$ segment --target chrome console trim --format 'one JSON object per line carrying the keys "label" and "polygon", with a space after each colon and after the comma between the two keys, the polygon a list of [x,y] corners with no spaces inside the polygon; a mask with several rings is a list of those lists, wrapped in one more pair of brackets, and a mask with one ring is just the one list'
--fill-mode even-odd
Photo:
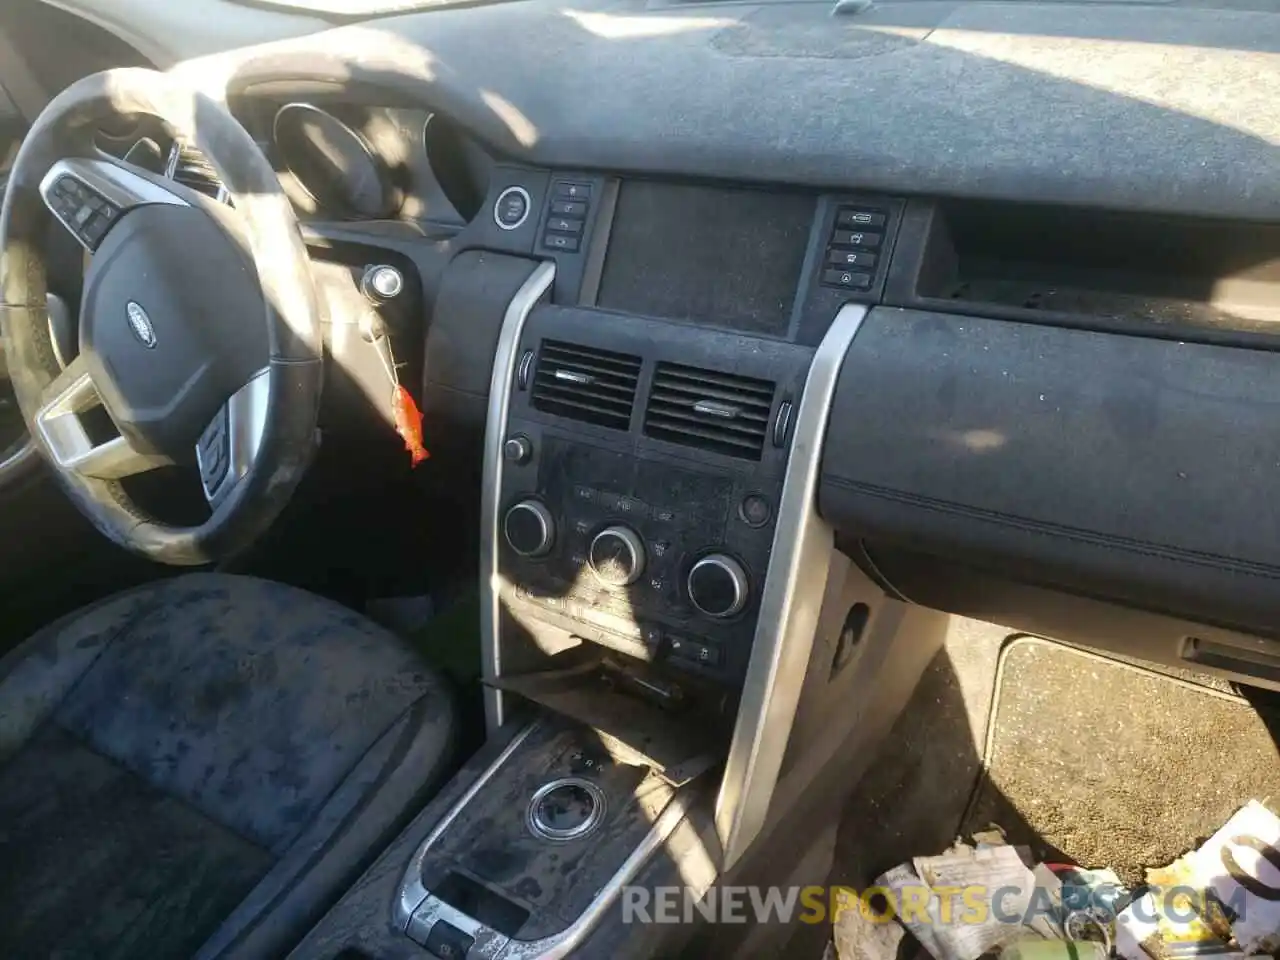
{"label": "chrome console trim", "polygon": [[519,731],[489,766],[485,768],[459,799],[437,823],[428,835],[416,849],[408,864],[393,906],[393,919],[397,929],[405,931],[414,914],[430,895],[422,881],[422,868],[429,850],[453,823],[465,808],[480,792],[537,727],[537,722],[528,725]]}
{"label": "chrome console trim", "polygon": [[[559,843],[583,839],[596,831],[606,815],[608,806],[605,794],[594,782],[580,777],[566,777],[552,780],[536,790],[529,802],[526,813],[526,826],[535,836],[548,842]],[[558,828],[546,822],[540,809],[542,801],[551,794],[566,787],[576,787],[586,792],[591,799],[593,806],[587,818],[581,823],[569,828]]]}
{"label": "chrome console trim", "polygon": [[[526,320],[533,308],[552,286],[555,275],[555,262],[543,261],[532,273],[512,299],[506,311],[496,347],[491,377],[484,449],[481,497],[480,580],[480,602],[482,678],[487,683],[501,677],[498,540],[501,528],[500,501],[504,460],[503,452],[517,352]],[[484,692],[486,726],[489,737],[495,735],[505,722],[506,714],[502,691],[486,685]]]}
{"label": "chrome console trim", "polygon": [[561,960],[582,945],[603,919],[628,884],[632,882],[651,857],[662,847],[687,814],[684,798],[678,795],[670,800],[639,845],[600,889],[582,914],[559,934],[532,941],[520,940],[505,936],[435,897],[429,896],[413,915],[405,932],[418,943],[423,943],[435,923],[442,920],[475,939],[466,956],[480,960]]}
{"label": "chrome console trim", "polygon": [[601,887],[581,915],[559,934],[533,941],[522,941],[505,936],[431,894],[422,881],[422,871],[428,853],[466,807],[495,776],[538,726],[536,721],[522,729],[436,824],[411,857],[392,907],[394,927],[421,945],[435,923],[442,919],[476,940],[467,956],[489,960],[557,960],[567,956],[584,942],[620,896],[625,886],[633,881],[654,854],[661,849],[688,813],[687,798],[693,794],[681,792],[672,797],[660,813],[643,839],[616,871]]}
{"label": "chrome console trim", "polygon": [[715,808],[716,827],[723,851],[722,871],[731,867],[758,836],[766,820],[795,718],[819,617],[834,540],[833,531],[817,513],[816,498],[822,447],[836,383],[846,354],[867,313],[867,306],[849,304],[841,308],[814,355],[795,422],[794,437],[779,505],[770,561],[760,602],[760,612],[729,753]]}

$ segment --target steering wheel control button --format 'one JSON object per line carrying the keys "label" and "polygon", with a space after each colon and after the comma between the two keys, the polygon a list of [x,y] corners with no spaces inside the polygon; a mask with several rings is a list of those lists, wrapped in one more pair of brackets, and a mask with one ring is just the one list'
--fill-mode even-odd
{"label": "steering wheel control button", "polygon": [[767,524],[771,518],[772,510],[770,503],[766,498],[758,494],[748,494],[741,502],[739,508],[739,516],[749,527],[760,528]]}
{"label": "steering wheel control button", "polygon": [[103,217],[94,217],[86,226],[84,230],[84,238],[88,246],[95,249],[100,243],[110,225],[108,220]]}
{"label": "steering wheel control button", "polygon": [[400,271],[392,266],[384,264],[367,266],[361,280],[361,291],[370,301],[376,304],[384,303],[397,297],[404,290],[404,278]]}
{"label": "steering wheel control button", "polygon": [[601,583],[616,587],[627,586],[637,581],[643,572],[646,560],[645,551],[641,537],[633,530],[623,525],[612,525],[594,536],[589,549],[588,562],[594,575]]}
{"label": "steering wheel control button", "polygon": [[504,230],[514,230],[521,226],[528,217],[532,206],[530,196],[524,188],[519,186],[509,186],[500,193],[493,210],[494,220],[498,227]]}
{"label": "steering wheel control button", "polygon": [[225,405],[204,430],[197,443],[197,459],[202,485],[208,498],[212,498],[227,475],[230,457],[229,414]]}
{"label": "steering wheel control button", "polygon": [[516,464],[525,464],[532,458],[532,445],[528,438],[522,435],[509,438],[505,443],[503,449],[504,460]]}
{"label": "steering wheel control button", "polygon": [[543,248],[570,253],[578,252],[589,212],[592,189],[589,183],[559,180],[553,184],[551,209],[543,231]]}
{"label": "steering wheel control button", "polygon": [[120,210],[93,190],[73,177],[65,175],[55,180],[49,190],[47,198],[51,209],[81,244],[91,250],[95,251]]}
{"label": "steering wheel control button", "polygon": [[690,571],[687,580],[687,588],[690,600],[701,613],[712,618],[721,619],[734,616],[745,608],[749,595],[749,588],[745,570],[737,560],[723,554],[711,554],[698,561]]}
{"label": "steering wheel control button", "polygon": [[604,793],[595,783],[580,777],[559,778],[545,784],[534,793],[527,809],[526,822],[530,832],[540,839],[558,843],[585,839],[595,832],[603,822],[607,805]]}
{"label": "steering wheel control button", "polygon": [[42,180],[39,189],[45,204],[79,243],[91,252],[96,252],[97,247],[125,209],[141,206],[160,204],[188,207],[186,202],[164,188],[118,164],[87,158],[67,158],[56,162]]}
{"label": "steering wheel control button", "polygon": [[508,510],[504,519],[504,535],[511,548],[520,556],[532,559],[542,557],[550,552],[555,542],[555,525],[553,517],[547,507],[539,501],[530,499],[517,503]]}

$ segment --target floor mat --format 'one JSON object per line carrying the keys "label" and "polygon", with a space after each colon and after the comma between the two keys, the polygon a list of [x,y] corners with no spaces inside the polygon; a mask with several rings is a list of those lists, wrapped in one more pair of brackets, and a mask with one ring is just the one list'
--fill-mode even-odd
{"label": "floor mat", "polygon": [[1111,866],[1130,885],[1142,881],[1144,867],[1165,865],[1223,824],[1237,808],[1253,797],[1275,808],[1280,798],[1279,714],[1232,695],[1045,640],[1023,637],[1008,644],[1001,653],[980,778],[958,831],[963,836],[994,822],[1006,830],[1010,842],[1027,844],[1040,860],[1072,860],[1091,867]]}

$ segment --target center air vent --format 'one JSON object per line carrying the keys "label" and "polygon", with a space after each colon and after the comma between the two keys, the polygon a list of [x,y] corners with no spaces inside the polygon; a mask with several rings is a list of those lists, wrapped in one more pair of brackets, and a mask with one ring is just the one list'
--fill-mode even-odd
{"label": "center air vent", "polygon": [[759,460],[767,433],[775,386],[769,381],[663,362],[658,364],[644,423],[644,433],[650,437],[741,458]]}
{"label": "center air vent", "polygon": [[532,389],[532,403],[535,408],[546,413],[622,430],[628,429],[637,386],[641,361],[639,357],[558,341],[543,340]]}

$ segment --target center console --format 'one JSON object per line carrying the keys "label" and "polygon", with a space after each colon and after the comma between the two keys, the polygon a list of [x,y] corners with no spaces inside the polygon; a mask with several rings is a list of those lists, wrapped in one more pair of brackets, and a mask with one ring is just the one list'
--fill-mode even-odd
{"label": "center console", "polygon": [[701,681],[734,691],[741,689],[752,657],[799,408],[813,356],[840,302],[875,295],[894,228],[889,200],[823,200],[810,195],[650,183],[552,182],[552,198],[571,190],[610,213],[608,243],[583,270],[582,292],[576,304],[537,303],[505,326],[491,388],[490,453],[485,493],[492,496],[493,632],[502,637],[492,678],[534,668],[541,657],[583,640],[652,667],[656,675]]}
{"label": "center console", "polygon": [[[363,956],[470,958],[650,955],[654,944],[629,937],[616,912],[628,884],[681,886],[696,894],[735,868],[781,811],[802,819],[838,793],[807,789],[853,730],[870,737],[881,698],[906,696],[935,645],[922,644],[906,670],[885,670],[908,617],[840,553],[814,506],[821,446],[839,368],[870,304],[879,296],[900,210],[897,201],[513,173],[493,190],[495,229],[529,245],[529,261],[484,250],[458,256],[445,279],[428,343],[427,417],[472,416],[467,374],[440,360],[481,352],[490,326],[493,362],[484,399],[484,463],[481,487],[481,636],[489,743],[506,745],[469,770],[409,828],[311,940],[315,948],[359,942]],[[391,927],[352,936],[352,917],[390,903]],[[797,843],[789,837],[779,863],[795,859]]]}
{"label": "center console", "polygon": [[[499,601],[535,640],[544,624],[644,662],[730,686],[740,686],[746,673],[775,529],[791,426],[812,350],[782,342],[749,343],[746,337],[651,321],[640,325],[611,314],[546,306],[532,314],[522,335],[505,434],[499,496],[501,527],[497,564]],[[715,353],[746,358],[718,370]]]}

